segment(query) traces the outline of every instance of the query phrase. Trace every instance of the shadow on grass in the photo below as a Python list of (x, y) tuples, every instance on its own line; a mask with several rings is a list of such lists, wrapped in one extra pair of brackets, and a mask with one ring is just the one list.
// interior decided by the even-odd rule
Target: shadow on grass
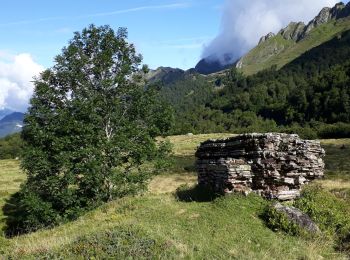
[(172, 158), (173, 164), (170, 170), (171, 170), (172, 173), (195, 172), (196, 171), (195, 162), (195, 157), (190, 155), (186, 155), (182, 156), (174, 155)]
[(324, 159), (325, 163), (325, 175), (326, 179), (338, 179), (346, 181), (350, 181), (350, 147), (343, 144), (330, 144), (332, 145), (326, 144), (328, 145), (322, 145), (326, 152), (326, 155)]
[(181, 185), (176, 191), (175, 196), (178, 201), (187, 202), (208, 202), (212, 201), (221, 196), (222, 195), (213, 192), (210, 188), (197, 185), (193, 187), (189, 187), (188, 185)]
[(20, 200), (19, 196), (20, 196), (19, 192), (17, 192), (7, 199), (5, 204), (2, 208), (2, 210), (5, 217), (6, 215), (5, 224), (3, 228), (3, 231), (6, 237), (10, 238), (19, 235), (26, 233), (28, 233), (29, 232), (24, 230), (20, 227), (19, 220), (23, 215), (21, 211), (20, 210)]

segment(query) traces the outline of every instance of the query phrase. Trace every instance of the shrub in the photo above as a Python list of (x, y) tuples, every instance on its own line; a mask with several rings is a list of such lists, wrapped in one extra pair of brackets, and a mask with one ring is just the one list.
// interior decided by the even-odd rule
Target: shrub
[(265, 209), (262, 216), (265, 221), (267, 226), (271, 229), (275, 231), (282, 231), (287, 233), (288, 234), (293, 235), (297, 235), (304, 234), (303, 230), (295, 223), (289, 220), (285, 213), (280, 212), (275, 209), (272, 205), (268, 205)]
[(317, 223), (321, 230), (336, 237), (338, 248), (341, 250), (347, 250), (350, 254), (350, 205), (345, 200), (337, 198), (335, 195), (328, 191), (324, 190), (321, 186), (311, 185), (303, 190), (301, 198), (295, 201), (294, 206), (298, 208), (310, 216), (311, 219)]
[(310, 140), (317, 139), (318, 137), (317, 133), (314, 129), (307, 126), (304, 127), (296, 124), (293, 125), (288, 127), (281, 127), (280, 130), (282, 132), (290, 134), (298, 134), (301, 138)]

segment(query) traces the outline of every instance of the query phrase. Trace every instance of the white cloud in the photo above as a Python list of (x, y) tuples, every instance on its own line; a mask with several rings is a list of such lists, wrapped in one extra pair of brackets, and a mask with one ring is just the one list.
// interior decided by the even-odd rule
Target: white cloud
[(260, 37), (272, 32), (277, 32), (282, 28), (292, 21), (307, 23), (316, 16), (323, 7), (332, 7), (340, 0), (248, 0), (226, 0), (222, 10), (223, 13), (222, 18), (221, 32), (209, 45), (204, 48), (203, 57), (207, 57), (213, 55), (221, 56), (228, 53), (233, 54), (233, 59), (237, 59), (257, 44)]
[(37, 64), (33, 59), (30, 54), (23, 53), (13, 56), (7, 55), (0, 55), (0, 108), (9, 108), (16, 111), (24, 111), (27, 109), (29, 100), (31, 97), (33, 92), (34, 86), (32, 82), (34, 76), (38, 76), (40, 72), (44, 69), (41, 65)]

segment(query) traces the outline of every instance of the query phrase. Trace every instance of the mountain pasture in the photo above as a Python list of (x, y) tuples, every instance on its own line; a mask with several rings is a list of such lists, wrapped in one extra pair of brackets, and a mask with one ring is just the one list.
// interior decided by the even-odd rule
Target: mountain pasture
[[(213, 200), (201, 199), (201, 194), (196, 194), (196, 189), (192, 188), (196, 182), (196, 175), (194, 165), (194, 152), (199, 143), (210, 138), (228, 137), (230, 134), (214, 134), (210, 135), (192, 135), (168, 137), (173, 144), (173, 167), (168, 171), (155, 177), (150, 183), (148, 192), (141, 196), (119, 199), (104, 205), (72, 222), (66, 223), (54, 228), (12, 238), (0, 237), (0, 253), (5, 258), (22, 259), (65, 258), (103, 258), (112, 257), (121, 258), (130, 257), (135, 259), (152, 258), (166, 258), (170, 259), (181, 258), (208, 259), (227, 258), (250, 259), (345, 259), (346, 255), (341, 254), (334, 249), (334, 242), (333, 238), (316, 237), (310, 238), (294, 237), (281, 232), (275, 232), (269, 229), (260, 217), (268, 202), (254, 195), (246, 197), (235, 195)], [(347, 199), (350, 189), (350, 139), (340, 139), (338, 140), (325, 140), (321, 142), (327, 152), (326, 161), (326, 179), (317, 182), (326, 189), (332, 191), (341, 199)], [(0, 163), (0, 202), (2, 209), (0, 213), (0, 225), (4, 230), (6, 221), (5, 203), (7, 199), (19, 189), (19, 185), (25, 178), (19, 167), (19, 161), (3, 159)]]

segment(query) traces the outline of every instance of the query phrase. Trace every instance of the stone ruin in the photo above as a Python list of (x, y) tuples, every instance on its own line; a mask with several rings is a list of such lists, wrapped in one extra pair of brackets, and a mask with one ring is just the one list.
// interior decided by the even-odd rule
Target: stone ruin
[(219, 140), (211, 140), (201, 143), (196, 153), (197, 160), (196, 165), (198, 173), (198, 184), (211, 187), (215, 192), (224, 194), (236, 192), (240, 192), (246, 194), (254, 192), (268, 199), (289, 200), (297, 198), (300, 194), (301, 187), (313, 180), (324, 176), (324, 163), (322, 159), (326, 153), (321, 147), (319, 141), (304, 140), (300, 139), (298, 135), (292, 134), (268, 133), (266, 134), (245, 134), (230, 138)]

